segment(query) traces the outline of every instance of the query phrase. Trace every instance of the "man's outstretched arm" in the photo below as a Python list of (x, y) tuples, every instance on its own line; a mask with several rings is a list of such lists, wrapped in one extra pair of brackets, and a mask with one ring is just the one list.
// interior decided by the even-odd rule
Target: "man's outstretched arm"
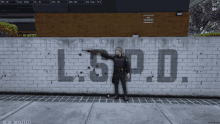
[(114, 57), (110, 55), (107, 54), (109, 53), (105, 53), (101, 50), (81, 50), (84, 51), (89, 52), (93, 55), (100, 55), (107, 59), (115, 60), (114, 59)]
[(110, 55), (108, 55), (108, 54), (103, 52), (99, 52), (98, 55), (100, 55), (107, 59), (115, 60), (114, 59), (114, 57)]

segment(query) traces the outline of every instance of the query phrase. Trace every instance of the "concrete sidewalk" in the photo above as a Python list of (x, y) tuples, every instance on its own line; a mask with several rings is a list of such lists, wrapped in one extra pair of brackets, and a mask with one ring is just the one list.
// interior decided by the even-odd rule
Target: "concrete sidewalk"
[(31, 124), (220, 124), (220, 105), (182, 105), (147, 103), (106, 103), (94, 102), (88, 103), (66, 102), (53, 102), (13, 101), (0, 101), (0, 124), (6, 123), (6, 121), (19, 121), (26, 120), (31, 121)]

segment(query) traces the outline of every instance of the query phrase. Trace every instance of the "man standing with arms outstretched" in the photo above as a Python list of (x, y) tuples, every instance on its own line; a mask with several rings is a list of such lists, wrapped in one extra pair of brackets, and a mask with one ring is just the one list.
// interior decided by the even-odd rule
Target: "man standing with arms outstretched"
[(110, 56), (107, 54), (100, 51), (97, 52), (97, 50), (93, 51), (92, 49), (92, 51), (88, 50), (90, 52), (92, 52), (92, 54), (97, 54), (102, 56), (107, 59), (110, 59), (114, 61), (114, 70), (113, 74), (112, 83), (114, 83), (115, 87), (115, 95), (114, 99), (118, 99), (119, 98), (118, 91), (119, 78), (121, 81), (124, 93), (124, 100), (127, 101), (129, 100), (127, 96), (126, 84), (125, 77), (125, 72), (127, 72), (127, 76), (129, 79), (130, 75), (130, 67), (126, 57), (124, 56), (122, 56), (122, 48), (118, 47), (116, 49), (116, 55), (114, 56)]

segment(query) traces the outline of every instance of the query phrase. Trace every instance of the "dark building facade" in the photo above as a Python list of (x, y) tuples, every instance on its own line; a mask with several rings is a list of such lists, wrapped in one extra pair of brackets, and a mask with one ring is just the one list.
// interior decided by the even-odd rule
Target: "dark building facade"
[[(37, 36), (62, 36), (75, 37), (79, 36), (86, 37), (106, 36), (113, 37), (124, 37), (131, 36), (136, 34), (142, 36), (187, 36), (188, 34), (189, 12), (188, 14), (189, 4), (189, 0), (95, 0), (91, 1), (83, 0), (59, 0), (55, 1), (51, 0), (23, 0), (19, 1), (15, 0), (1, 0), (0, 9), (0, 21), (5, 18), (10, 19), (16, 19), (20, 21), (11, 21), (8, 23), (17, 24), (19, 32), (32, 32), (36, 31)], [(27, 21), (23, 22), (18, 19), (35, 19), (35, 21)], [(181, 16), (176, 16), (176, 12), (181, 12), (184, 14)], [(166, 29), (170, 29), (169, 32), (165, 31)], [(51, 20), (57, 20), (52, 22)]]
[(0, 7), (0, 12), (3, 13), (61, 13), (112, 13), (116, 13), (127, 12), (131, 13), (136, 12), (174, 12), (178, 10), (185, 12), (188, 12), (189, 6), (189, 0), (95, 0), (91, 1), (85, 0), (35, 0), (1, 0)]

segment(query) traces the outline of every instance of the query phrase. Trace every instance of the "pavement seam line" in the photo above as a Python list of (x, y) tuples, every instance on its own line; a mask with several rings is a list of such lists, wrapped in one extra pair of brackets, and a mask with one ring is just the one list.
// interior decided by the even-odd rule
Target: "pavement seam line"
[(155, 103), (155, 107), (156, 106), (167, 119), (170, 123), (171, 124), (172, 124), (168, 117), (161, 111), (163, 110), (160, 110), (160, 109)]
[(69, 100), (70, 98), (69, 96), (68, 98), (65, 102)]
[(210, 105), (211, 105), (211, 104), (202, 99), (201, 100)]
[(53, 100), (52, 102), (58, 97), (57, 95)]
[(87, 123), (87, 120), (89, 116), (94, 103), (94, 100), (93, 103), (91, 107), (88, 115), (86, 119), (85, 124)]
[(71, 101), (73, 102), (76, 98), (76, 97)]
[(32, 103), (34, 101), (30, 102), (22, 106), (21, 106), (14, 111), (7, 115), (5, 116), (7, 117), (4, 117), (1, 119), (0, 120), (1, 121), (5, 120), (7, 118), (20, 110)]
[(81, 99), (79, 101), (80, 103), (83, 97), (81, 97)]
[(85, 102), (87, 103), (87, 102), (89, 98), (90, 97), (88, 97)]

